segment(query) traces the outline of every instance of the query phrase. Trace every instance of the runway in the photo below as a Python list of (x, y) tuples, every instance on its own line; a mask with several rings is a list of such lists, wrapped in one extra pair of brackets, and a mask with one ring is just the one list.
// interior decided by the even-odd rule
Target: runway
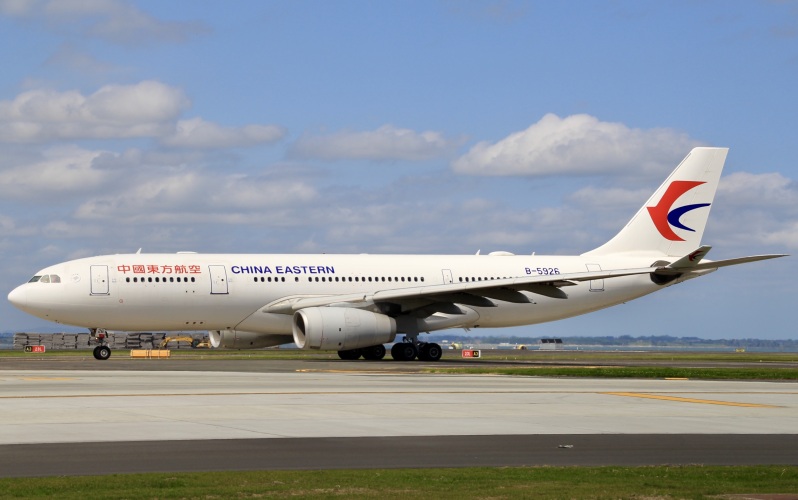
[(381, 371), (319, 369), (319, 364), (295, 362), (297, 369), (259, 372), (211, 371), (149, 371), (107, 370), (94, 363), (89, 370), (17, 369), (0, 371), (0, 476), (17, 476), (158, 471), (470, 466), (475, 465), (566, 465), (719, 464), (798, 464), (798, 386), (789, 383), (670, 380), (586, 379), (423, 374)]

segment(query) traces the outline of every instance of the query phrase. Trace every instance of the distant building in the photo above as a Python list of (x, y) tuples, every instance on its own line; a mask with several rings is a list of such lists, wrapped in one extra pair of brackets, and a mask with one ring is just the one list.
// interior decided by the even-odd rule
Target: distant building
[(542, 350), (559, 350), (563, 349), (563, 340), (559, 338), (551, 338), (549, 339), (545, 338), (540, 340), (540, 344), (539, 349)]

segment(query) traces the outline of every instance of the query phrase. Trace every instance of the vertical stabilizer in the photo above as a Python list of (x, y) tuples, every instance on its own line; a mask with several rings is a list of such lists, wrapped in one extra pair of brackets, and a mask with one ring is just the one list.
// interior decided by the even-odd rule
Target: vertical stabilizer
[(694, 148), (622, 230), (609, 242), (583, 255), (604, 255), (626, 253), (648, 253), (681, 257), (701, 246), (701, 240), (729, 148), (715, 148), (701, 147)]

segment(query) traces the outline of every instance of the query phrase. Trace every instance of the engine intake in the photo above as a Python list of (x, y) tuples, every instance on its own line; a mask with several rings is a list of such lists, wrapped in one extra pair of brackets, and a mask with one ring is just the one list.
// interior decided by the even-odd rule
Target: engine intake
[(303, 349), (338, 350), (348, 350), (377, 345), (394, 341), (397, 329), (395, 320), (389, 316), (353, 308), (332, 307), (305, 308), (294, 313), (292, 330), (295, 344)]

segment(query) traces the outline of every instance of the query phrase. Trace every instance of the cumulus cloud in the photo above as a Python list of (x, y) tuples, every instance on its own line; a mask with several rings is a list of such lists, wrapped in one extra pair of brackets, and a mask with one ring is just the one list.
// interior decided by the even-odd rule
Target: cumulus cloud
[(156, 81), (145, 81), (132, 85), (107, 85), (87, 97), (77, 91), (32, 90), (24, 92), (11, 101), (0, 101), (0, 142), (38, 142), (67, 139), (95, 139), (149, 137), (168, 134), (173, 130), (174, 122), (181, 112), (189, 106), (189, 101), (181, 90)]
[(779, 173), (754, 174), (745, 172), (737, 172), (722, 178), (718, 188), (718, 197), (722, 199), (724, 204), (735, 206), (745, 205), (754, 206), (768, 205), (772, 207), (776, 205), (794, 207), (798, 207), (798, 185), (792, 180)]
[(0, 172), (0, 193), (4, 198), (21, 199), (40, 204), (51, 202), (54, 195), (63, 196), (97, 189), (108, 177), (109, 173), (94, 167), (94, 162), (102, 156), (111, 153), (83, 149), (73, 146), (51, 148), (43, 152), (42, 157), (34, 162), (4, 166)]
[(716, 232), (721, 243), (746, 247), (754, 243), (771, 245), (774, 251), (781, 252), (798, 247), (798, 183), (778, 173), (755, 174), (746, 172), (737, 172), (721, 178), (710, 222), (709, 230)]
[(165, 137), (161, 141), (165, 146), (200, 149), (238, 147), (274, 142), (284, 138), (285, 130), (277, 125), (260, 125), (254, 124), (241, 127), (223, 127), (217, 124), (205, 121), (199, 117), (191, 119), (178, 121), (174, 133)]
[(290, 152), (291, 156), (298, 158), (330, 160), (360, 160), (383, 161), (397, 160), (418, 161), (439, 157), (453, 150), (457, 145), (457, 141), (446, 139), (441, 133), (432, 131), (418, 132), (389, 125), (384, 125), (376, 130), (356, 132), (344, 131), (324, 136), (307, 136), (299, 139)]
[(460, 174), (506, 176), (513, 175), (532, 176), (555, 175), (590, 175), (633, 171), (639, 173), (660, 172), (674, 167), (693, 147), (701, 145), (698, 141), (689, 138), (686, 134), (670, 129), (632, 129), (621, 123), (603, 122), (592, 116), (584, 114), (574, 115), (562, 118), (554, 114), (547, 114), (539, 121), (523, 131), (517, 132), (495, 143), (481, 142), (472, 147), (470, 151), (452, 163), (452, 169)]
[(211, 28), (201, 22), (181, 22), (160, 20), (142, 11), (135, 6), (119, 0), (0, 0), (0, 13), (12, 17), (42, 22), (46, 25), (115, 43), (125, 45), (143, 45), (155, 42), (183, 42), (192, 37), (209, 33)]
[(126, 176), (124, 189), (116, 189), (109, 193), (91, 197), (77, 208), (74, 215), (78, 220), (105, 221), (112, 220), (127, 224), (186, 224), (213, 223), (240, 224), (263, 220), (264, 215), (274, 209), (298, 206), (309, 202), (316, 197), (316, 189), (310, 185), (298, 180), (285, 180), (275, 181), (267, 177), (250, 175), (219, 176), (209, 172), (195, 170), (189, 171), (156, 172), (151, 169)]

